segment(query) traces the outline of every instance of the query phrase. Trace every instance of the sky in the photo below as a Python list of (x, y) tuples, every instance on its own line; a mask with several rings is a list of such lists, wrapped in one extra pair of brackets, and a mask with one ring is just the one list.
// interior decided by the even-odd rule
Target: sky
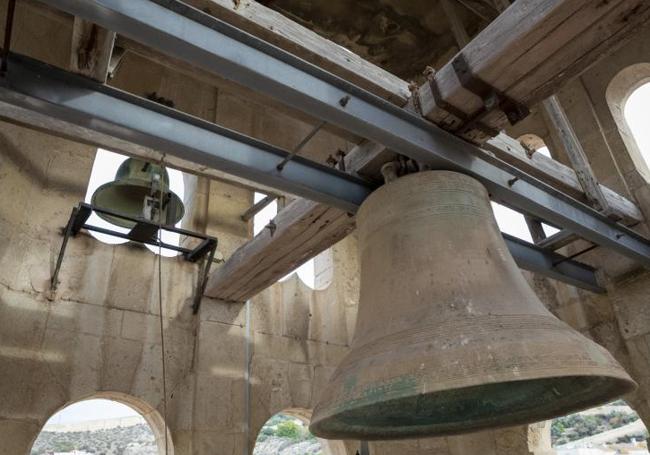
[(126, 417), (139, 416), (140, 414), (128, 406), (118, 402), (104, 399), (91, 399), (72, 404), (52, 416), (45, 425), (54, 424), (75, 423), (101, 419), (109, 419)]
[[(140, 415), (130, 407), (114, 401), (93, 399), (73, 404), (54, 415), (48, 422), (53, 424), (79, 422), (90, 420), (135, 416)], [(650, 131), (647, 105), (650, 105), (650, 83), (642, 86), (631, 95), (625, 106), (624, 114), (644, 159), (650, 164)], [(95, 161), (85, 200), (90, 203), (90, 198), (97, 187), (113, 179), (117, 168), (127, 157), (105, 150), (99, 149)], [(513, 210), (493, 202), (492, 206), (500, 229), (504, 232), (530, 242), (531, 238), (523, 216)], [(277, 213), (277, 202), (275, 201), (254, 216), (254, 234), (259, 233)], [(314, 287), (314, 267), (312, 259), (295, 271), (307, 286)], [(182, 173), (168, 168), (171, 189), (183, 200), (184, 192)], [(107, 223), (93, 214), (88, 223), (120, 229)], [(110, 243), (123, 243), (122, 239), (107, 239), (98, 234), (97, 238)], [(547, 235), (551, 235), (558, 230), (546, 225), (544, 227)], [(254, 199), (256, 203), (266, 195), (256, 192)], [(537, 151), (550, 157), (548, 149), (544, 147)], [(177, 243), (178, 239), (166, 237), (165, 242)], [(281, 280), (285, 280), (292, 275), (293, 271)]]
[(642, 86), (632, 93), (627, 102), (624, 109), (624, 116), (631, 130), (643, 157), (646, 163), (650, 163), (650, 125), (648, 113), (648, 107), (650, 104), (650, 82)]

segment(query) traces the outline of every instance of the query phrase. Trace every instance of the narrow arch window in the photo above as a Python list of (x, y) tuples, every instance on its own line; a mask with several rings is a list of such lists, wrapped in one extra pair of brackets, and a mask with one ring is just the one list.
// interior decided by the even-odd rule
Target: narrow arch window
[(306, 423), (302, 420), (287, 414), (279, 413), (270, 418), (259, 431), (255, 445), (253, 455), (261, 455), (285, 453), (289, 454), (312, 455), (330, 455), (329, 451), (325, 449), (319, 440), (309, 432)]
[(640, 86), (631, 93), (626, 102), (624, 108), (624, 116), (640, 152), (645, 162), (650, 166), (650, 131), (648, 119), (649, 119), (650, 99), (650, 81)]
[(164, 444), (157, 438), (149, 422), (135, 409), (123, 403), (106, 399), (90, 399), (72, 404), (57, 412), (48, 420), (32, 446), (31, 455), (67, 454), (90, 455), (119, 453), (126, 455), (130, 454), (155, 455), (164, 453)]
[(537, 135), (533, 134), (524, 134), (518, 138), (518, 141), (527, 149), (531, 152), (538, 153), (545, 156), (551, 158), (551, 154), (549, 149), (545, 142), (542, 138)]
[[(93, 194), (99, 187), (114, 180), (118, 169), (129, 157), (103, 149), (98, 149), (95, 157), (84, 201), (91, 204)], [(167, 168), (166, 170), (169, 176), (169, 189), (174, 193), (183, 201), (185, 196), (185, 188), (183, 174), (178, 170)], [(129, 229), (115, 225), (101, 218), (94, 212), (88, 220), (88, 224), (95, 226), (106, 228), (122, 233), (128, 233)], [(129, 241), (118, 237), (106, 234), (90, 231), (91, 235), (102, 242), (110, 244), (121, 244)], [(180, 234), (164, 231), (161, 236), (164, 243), (178, 246), (180, 243)], [(177, 252), (167, 249), (162, 249), (162, 255), (170, 257), (178, 254)], [(155, 253), (160, 252), (157, 246), (146, 245), (148, 249)], [(180, 228), (181, 220), (175, 225)]]
[[(287, 281), (295, 272), (303, 283), (312, 289), (318, 290), (325, 289), (331, 282), (333, 278), (333, 263), (331, 250), (326, 250), (303, 264), (279, 280), (279, 282)], [(274, 200), (255, 215), (253, 219), (253, 231), (255, 236), (265, 229), (277, 214), (278, 210), (277, 200)], [(254, 195), (254, 203), (260, 202), (267, 195), (255, 192)]]
[(553, 419), (551, 423), (551, 437), (552, 445), (557, 455), (565, 455), (586, 454), (590, 455), (624, 453), (641, 455), (648, 454), (646, 439), (648, 435), (647, 429), (637, 413), (622, 400), (619, 400), (599, 407)]

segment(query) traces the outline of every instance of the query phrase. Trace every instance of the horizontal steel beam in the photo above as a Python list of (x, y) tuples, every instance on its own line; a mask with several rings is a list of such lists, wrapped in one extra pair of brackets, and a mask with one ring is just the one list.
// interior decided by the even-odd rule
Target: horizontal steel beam
[[(27, 58), (12, 55), (9, 62), (9, 70), (0, 80), (0, 114), (31, 126), (85, 142), (94, 133), (116, 136), (137, 145), (155, 148), (160, 151), (231, 172), (240, 172), (247, 177), (260, 179), (288, 190), (294, 190), (297, 194), (354, 211), (370, 191), (364, 182), (350, 178), (346, 175), (295, 157), (286, 166), (284, 171), (277, 176), (274, 166), (289, 153), (264, 143), (155, 103)], [(558, 255), (550, 252), (546, 257), (532, 245), (509, 239), (506, 235), (506, 241), (517, 263), (522, 267), (589, 290), (600, 292), (592, 268), (574, 261), (565, 261), (559, 270), (552, 265)], [(306, 178), (323, 182), (322, 188), (318, 189), (302, 187)], [(333, 193), (328, 189), (338, 187), (345, 193)], [(12, 117), (8, 106), (15, 108), (16, 115)], [(293, 173), (284, 173), (295, 166)], [(267, 163), (261, 169), (259, 163)]]
[(250, 180), (283, 191), (353, 212), (373, 189), (361, 179), (295, 155), (280, 171), (276, 168), (290, 153), (253, 138), (156, 103), (22, 56), (10, 55), (9, 70), (0, 80), (0, 101), (100, 133), (108, 135)]
[(507, 234), (502, 233), (507, 246), (515, 261), (520, 268), (582, 288), (598, 293), (604, 293), (605, 289), (598, 283), (594, 268), (567, 258), (557, 253), (539, 247)]
[(455, 170), (475, 177), (486, 186), (494, 200), (568, 230), (596, 244), (609, 248), (650, 267), (650, 243), (633, 231), (613, 222), (589, 207), (544, 184), (421, 118), (249, 34), (177, 0), (39, 0), (45, 3), (96, 23), (160, 51), (276, 99), (290, 106), (380, 144), (436, 169)]

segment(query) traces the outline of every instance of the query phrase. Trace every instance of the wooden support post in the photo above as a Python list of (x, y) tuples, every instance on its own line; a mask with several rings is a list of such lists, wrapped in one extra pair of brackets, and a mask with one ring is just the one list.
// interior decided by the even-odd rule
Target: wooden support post
[(511, 0), (493, 0), (494, 5), (498, 11), (502, 12), (508, 8), (511, 4)]
[(569, 159), (587, 199), (592, 206), (606, 215), (611, 217), (615, 216), (607, 200), (601, 187), (597, 181), (593, 171), (583, 148), (571, 124), (557, 97), (554, 95), (542, 102), (546, 114), (552, 125), (556, 130), (560, 138), (563, 147)]
[(71, 71), (89, 77), (102, 83), (106, 82), (109, 71), (109, 67), (116, 34), (97, 25), (84, 20), (75, 16), (73, 28), (70, 67)]
[(440, 0), (443, 9), (450, 25), (451, 30), (460, 49), (461, 49), (471, 40), (456, 10), (456, 5), (450, 0)]
[(493, 20), (498, 16), (498, 11), (491, 5), (483, 0), (455, 0), (460, 4), (473, 13), (477, 16), (489, 23)]
[(526, 215), (525, 216), (525, 220), (533, 241), (536, 245), (537, 244), (542, 241), (547, 237), (544, 231), (542, 223), (539, 219)]

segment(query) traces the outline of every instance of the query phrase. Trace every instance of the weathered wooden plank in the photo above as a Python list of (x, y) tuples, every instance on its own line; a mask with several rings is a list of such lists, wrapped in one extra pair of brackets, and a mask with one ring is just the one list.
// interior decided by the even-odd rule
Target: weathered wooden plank
[(293, 53), (308, 61), (380, 96), (402, 106), (410, 95), (407, 83), (396, 76), (369, 62), (359, 56), (289, 19), (280, 13), (252, 0), (185, 0), (185, 2), (214, 16), (222, 19), (281, 48)]
[[(517, 141), (503, 133), (489, 140), (483, 145), (484, 149), (500, 159), (533, 176), (555, 188), (577, 199), (586, 203), (587, 199), (583, 189), (574, 170), (563, 164), (539, 153), (529, 155), (524, 147)], [(633, 225), (644, 219), (642, 213), (635, 204), (602, 184), (598, 184), (608, 205), (612, 211), (622, 218), (622, 222), (629, 225)]]
[(546, 114), (559, 136), (563, 147), (569, 159), (589, 203), (598, 210), (609, 216), (615, 216), (612, 211), (602, 189), (597, 180), (582, 146), (565, 112), (556, 96), (554, 95), (542, 102)]
[[(563, 84), (585, 70), (593, 63), (620, 44), (627, 35), (650, 17), (650, 2), (642, 0), (613, 0), (605, 2), (589, 0), (518, 0), (470, 42), (462, 51), (463, 57), (474, 75), (517, 101), (530, 106), (551, 95)], [(433, 77), (443, 101), (452, 105), (469, 115), (478, 111), (482, 106), (482, 99), (462, 86), (451, 62), (442, 67)], [(423, 114), (433, 122), (453, 130), (462, 122), (436, 103), (426, 83), (420, 91)], [(501, 111), (494, 111), (482, 120), (490, 126), (500, 130), (508, 123)], [(483, 142), (488, 137), (474, 130), (463, 135), (472, 141)]]
[(354, 218), (343, 211), (303, 199), (298, 199), (283, 209), (266, 228), (245, 245), (237, 250), (224, 265), (211, 275), (204, 295), (228, 301), (243, 301), (272, 284), (310, 258), (347, 236), (354, 228)]

